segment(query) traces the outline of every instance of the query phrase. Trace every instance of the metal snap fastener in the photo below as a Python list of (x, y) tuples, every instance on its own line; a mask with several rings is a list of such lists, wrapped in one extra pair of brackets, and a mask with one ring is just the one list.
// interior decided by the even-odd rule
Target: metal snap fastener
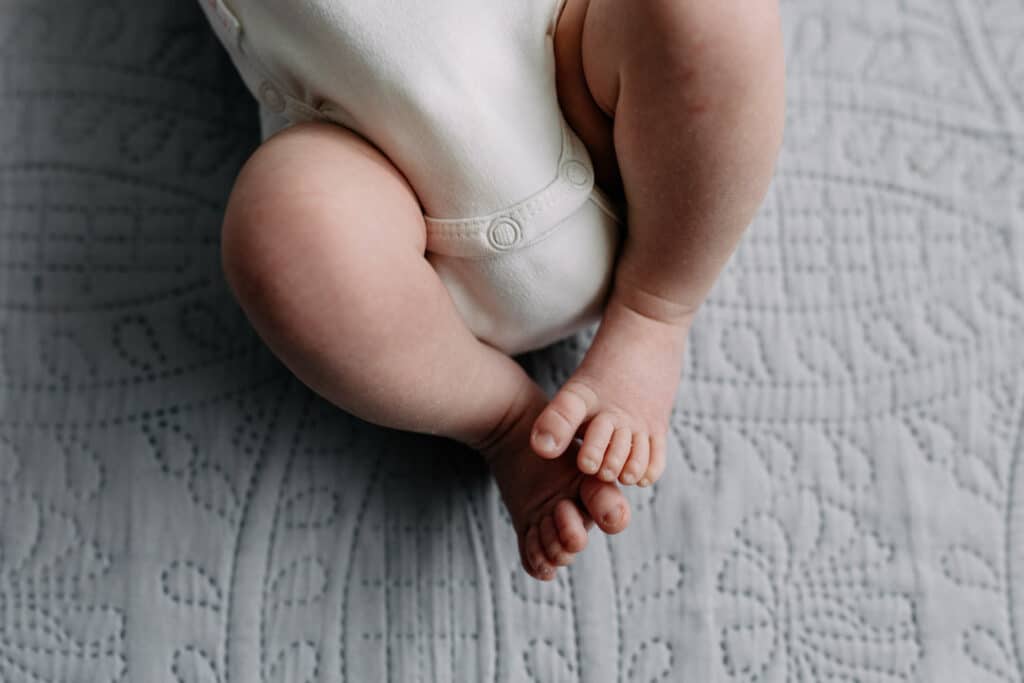
[(523, 233), (520, 224), (514, 218), (508, 217), (501, 217), (494, 220), (488, 228), (487, 234), (488, 240), (491, 246), (498, 250), (507, 250), (512, 248), (522, 240)]
[(260, 98), (267, 107), (276, 113), (281, 113), (285, 111), (286, 106), (286, 102), (284, 98), (274, 85), (268, 82), (264, 82), (260, 88)]
[(590, 174), (585, 165), (579, 161), (575, 160), (568, 160), (562, 166), (562, 172), (565, 178), (573, 185), (579, 187), (585, 186), (589, 182)]

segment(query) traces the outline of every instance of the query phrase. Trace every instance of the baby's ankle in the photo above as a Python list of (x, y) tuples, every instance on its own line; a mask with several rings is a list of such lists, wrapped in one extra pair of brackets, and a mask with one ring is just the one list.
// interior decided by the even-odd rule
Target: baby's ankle
[(606, 304), (606, 310), (618, 307), (638, 316), (663, 325), (676, 328), (684, 332), (688, 331), (699, 307), (699, 303), (693, 303), (661, 294), (644, 285), (627, 281), (617, 274), (613, 289)]
[(485, 461), (490, 465), (494, 459), (512, 449), (521, 450), (527, 446), (529, 430), (533, 421), (546, 405), (547, 398), (543, 391), (531, 381), (526, 381), (509, 399), (507, 407), (498, 421), (477, 438), (467, 438), (464, 442), (467, 446), (481, 454)]

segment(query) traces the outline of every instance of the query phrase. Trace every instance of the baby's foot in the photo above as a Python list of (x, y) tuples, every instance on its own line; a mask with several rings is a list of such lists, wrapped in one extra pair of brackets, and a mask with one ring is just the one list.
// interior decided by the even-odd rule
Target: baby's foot
[(531, 389), (524, 393), (522, 405), (515, 411), (518, 415), (493, 443), (480, 448), (495, 477), (517, 533), (522, 566), (532, 577), (546, 581), (554, 579), (557, 567), (569, 565), (587, 543), (589, 530), (595, 523), (604, 533), (615, 534), (626, 528), (631, 517), (628, 502), (616, 485), (603, 482), (579, 472), (571, 457), (548, 460), (538, 459), (529, 448), (529, 427), (546, 404), (546, 396), (539, 386), (531, 383)]
[(535, 452), (543, 458), (555, 458), (563, 454), (577, 436), (583, 439), (577, 458), (580, 471), (608, 482), (649, 486), (661, 476), (665, 466), (665, 443), (671, 411), (680, 379), (685, 342), (692, 316), (659, 319), (638, 307), (625, 305), (622, 295), (609, 299), (601, 325), (590, 348), (578, 368), (534, 423), (531, 444)]

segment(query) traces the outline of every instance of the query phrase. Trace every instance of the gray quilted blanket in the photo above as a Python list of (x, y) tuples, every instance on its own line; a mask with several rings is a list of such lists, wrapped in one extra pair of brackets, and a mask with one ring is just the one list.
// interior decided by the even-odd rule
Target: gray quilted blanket
[[(789, 77), (787, 142), (769, 198), (695, 323), (672, 427), (669, 472), (653, 490), (631, 492), (635, 522), (611, 540), (597, 535), (577, 565), (552, 585), (525, 580), (495, 487), (473, 454), (449, 441), (383, 430), (343, 414), (297, 383), (260, 343), (231, 297), (219, 269), (218, 224), (235, 173), (258, 139), (257, 112), (194, 2), (180, 0), (5, 0), (0, 3), (0, 680), (5, 682), (274, 683), (412, 681), (991, 682), (1024, 678), (1024, 0), (791, 0), (784, 2)], [(520, 359), (551, 392), (580, 360), (592, 330)]]

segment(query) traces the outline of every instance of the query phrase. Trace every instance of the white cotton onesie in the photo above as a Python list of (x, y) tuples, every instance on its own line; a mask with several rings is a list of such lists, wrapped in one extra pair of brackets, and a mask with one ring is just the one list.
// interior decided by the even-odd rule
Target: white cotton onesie
[(246, 84), (260, 103), (263, 139), (298, 120), (328, 120), (349, 128), (379, 148), (403, 173), (420, 200), (427, 227), (426, 256), (442, 280), (466, 324), (477, 337), (512, 356), (547, 345), (599, 320), (609, 289), (622, 233), (623, 207), (616, 205), (595, 185), (592, 162), (585, 146), (565, 121), (557, 99), (553, 39), (555, 26), (565, 0), (198, 0)]

